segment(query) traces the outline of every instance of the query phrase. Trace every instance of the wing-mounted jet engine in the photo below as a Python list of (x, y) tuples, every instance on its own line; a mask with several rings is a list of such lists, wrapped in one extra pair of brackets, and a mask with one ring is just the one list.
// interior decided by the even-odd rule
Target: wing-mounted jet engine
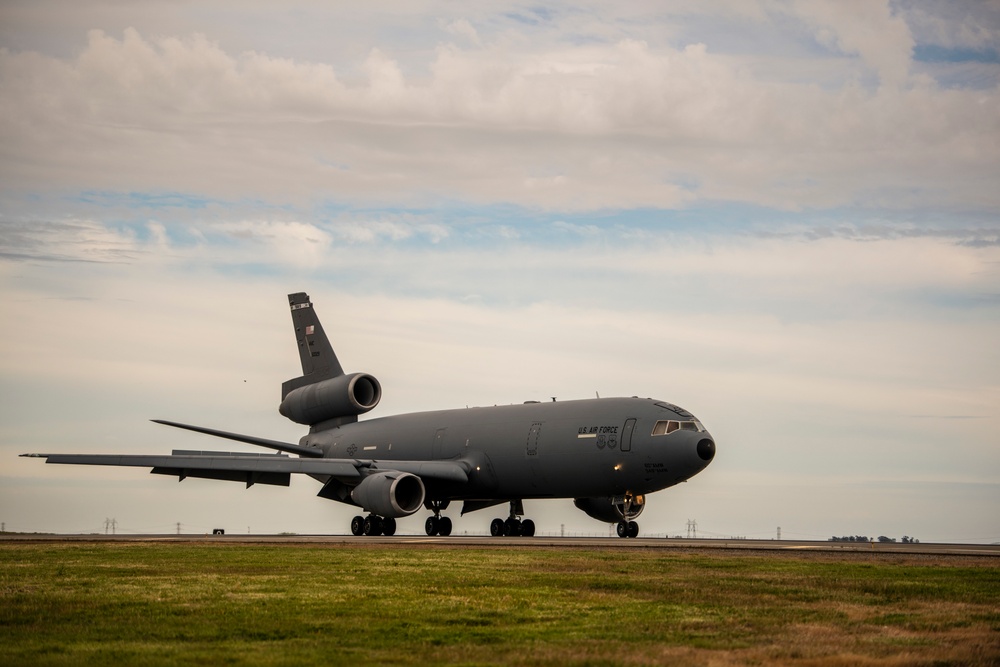
[(357, 421), (358, 415), (368, 412), (378, 405), (381, 398), (381, 385), (375, 377), (365, 373), (345, 374), (306, 293), (289, 294), (289, 299), (303, 375), (282, 383), (282, 401), (279, 407), (280, 414), (297, 423), (310, 426), (315, 431)]

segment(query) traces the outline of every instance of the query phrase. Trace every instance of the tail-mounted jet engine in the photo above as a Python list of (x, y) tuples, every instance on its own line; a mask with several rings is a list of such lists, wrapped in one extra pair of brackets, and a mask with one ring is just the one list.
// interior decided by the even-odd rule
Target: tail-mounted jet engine
[(342, 375), (296, 388), (287, 393), (279, 407), (280, 414), (299, 424), (313, 425), (332, 419), (347, 417), (355, 417), (376, 407), (381, 397), (381, 386), (376, 378), (366, 373), (356, 373), (348, 375)]
[(593, 518), (608, 523), (616, 523), (622, 521), (632, 521), (640, 515), (644, 508), (644, 496), (640, 495), (580, 498), (574, 500), (575, 506)]
[(382, 517), (397, 518), (411, 515), (423, 506), (425, 490), (422, 480), (417, 476), (409, 473), (394, 471), (369, 474), (350, 492), (351, 499), (366, 511)]

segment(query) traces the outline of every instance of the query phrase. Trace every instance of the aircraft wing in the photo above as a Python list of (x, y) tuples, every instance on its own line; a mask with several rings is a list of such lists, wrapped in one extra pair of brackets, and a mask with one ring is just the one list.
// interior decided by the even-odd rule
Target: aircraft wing
[(467, 466), (458, 461), (386, 461), (322, 458), (295, 458), (282, 454), (265, 454), (176, 450), (170, 455), (70, 454), (25, 454), (21, 456), (46, 459), (46, 463), (143, 467), (149, 467), (154, 474), (177, 475), (180, 481), (187, 477), (215, 479), (245, 482), (248, 487), (256, 483), (289, 486), (291, 474), (326, 475), (336, 478), (350, 486), (360, 481), (363, 469), (408, 472), (423, 478), (464, 483), (468, 480)]

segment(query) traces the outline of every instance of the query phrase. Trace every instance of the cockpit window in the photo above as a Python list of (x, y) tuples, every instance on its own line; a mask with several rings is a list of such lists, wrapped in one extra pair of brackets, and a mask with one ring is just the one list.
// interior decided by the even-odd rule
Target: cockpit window
[(652, 436), (666, 435), (678, 430), (687, 430), (701, 432), (705, 430), (702, 424), (696, 420), (687, 421), (669, 420), (662, 420), (656, 422), (653, 428)]
[(664, 435), (679, 429), (679, 421), (657, 421), (653, 430), (652, 435)]

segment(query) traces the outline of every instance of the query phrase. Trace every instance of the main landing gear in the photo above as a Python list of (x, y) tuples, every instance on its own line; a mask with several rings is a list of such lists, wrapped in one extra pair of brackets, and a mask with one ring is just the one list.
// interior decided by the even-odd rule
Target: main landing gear
[(367, 517), (356, 516), (352, 519), (351, 526), (351, 531), (354, 536), (375, 536), (382, 535), (391, 536), (395, 534), (396, 530), (396, 523), (395, 519), (390, 517), (384, 518), (370, 513)]
[(440, 512), (448, 507), (450, 501), (428, 501), (424, 504), (435, 513), (425, 521), (425, 531), (428, 536), (440, 535), (441, 536), (449, 536), (452, 531), (452, 520), (448, 517), (444, 517), (440, 516)]
[(510, 501), (510, 516), (505, 520), (497, 518), (492, 521), (490, 531), (492, 537), (507, 536), (515, 536), (532, 537), (535, 533), (535, 525), (533, 521), (528, 519), (522, 521), (518, 517), (524, 514), (522, 502), (520, 500)]

